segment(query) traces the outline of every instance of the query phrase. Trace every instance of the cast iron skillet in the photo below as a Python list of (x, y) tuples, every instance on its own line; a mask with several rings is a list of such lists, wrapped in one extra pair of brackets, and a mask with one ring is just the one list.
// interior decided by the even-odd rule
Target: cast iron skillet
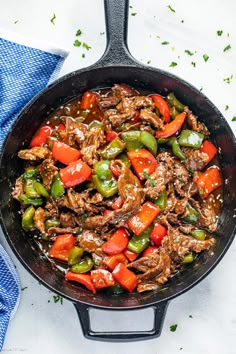
[[(169, 300), (183, 293), (195, 285), (207, 275), (218, 263), (223, 256), (233, 240), (235, 227), (233, 216), (236, 205), (236, 190), (233, 178), (236, 168), (236, 140), (227, 122), (215, 106), (200, 91), (181, 79), (161, 70), (147, 67), (138, 62), (131, 56), (127, 47), (127, 28), (128, 0), (104, 0), (107, 31), (107, 46), (104, 54), (98, 62), (87, 68), (76, 71), (58, 80), (44, 90), (31, 101), (22, 111), (6, 138), (2, 153), (0, 190), (1, 196), (1, 222), (7, 241), (20, 261), (31, 274), (48, 288), (73, 302), (79, 315), (83, 332), (87, 338), (111, 341), (140, 340), (159, 336)], [(224, 205), (220, 214), (218, 227), (216, 232), (217, 244), (213, 255), (206, 253), (201, 254), (197, 261), (182, 274), (176, 275), (167, 285), (165, 291), (157, 292), (123, 294), (114, 296), (98, 292), (94, 295), (84, 288), (65, 281), (62, 272), (53, 270), (51, 263), (43, 255), (35, 243), (21, 228), (21, 218), (18, 212), (19, 204), (11, 199), (11, 191), (17, 177), (22, 173), (23, 163), (17, 156), (17, 152), (22, 148), (27, 147), (32, 136), (47, 115), (61, 105), (78, 96), (86, 90), (106, 87), (110, 87), (115, 83), (125, 83), (134, 87), (165, 95), (168, 91), (173, 91), (179, 99), (190, 107), (209, 128), (213, 142), (221, 149), (220, 161), (223, 177), (225, 181), (224, 188)], [(150, 331), (106, 332), (96, 332), (91, 329), (89, 310), (93, 307), (112, 310), (129, 310), (150, 307), (154, 309), (154, 322), (153, 327)]]

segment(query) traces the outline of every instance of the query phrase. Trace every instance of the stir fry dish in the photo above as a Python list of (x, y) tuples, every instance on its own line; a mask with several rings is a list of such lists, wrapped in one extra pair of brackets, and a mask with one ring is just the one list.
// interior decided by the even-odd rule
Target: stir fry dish
[(182, 271), (198, 258), (199, 253), (213, 249), (216, 242), (214, 234), (222, 201), (222, 180), (217, 155), (217, 148), (211, 141), (208, 129), (189, 108), (178, 100), (173, 92), (164, 97), (156, 93), (144, 94), (124, 84), (115, 84), (112, 88), (86, 92), (80, 97), (59, 108), (46, 119), (31, 140), (29, 148), (19, 151), (18, 156), (25, 161), (23, 174), (17, 179), (12, 195), (19, 202), (23, 230), (41, 241), (47, 257), (65, 270), (65, 280), (80, 284), (93, 292), (107, 289), (113, 293), (157, 290), (178, 272)]

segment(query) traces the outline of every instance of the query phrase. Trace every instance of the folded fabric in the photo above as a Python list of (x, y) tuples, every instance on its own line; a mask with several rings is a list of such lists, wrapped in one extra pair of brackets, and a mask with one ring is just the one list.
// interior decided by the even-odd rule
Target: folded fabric
[[(0, 118), (0, 149), (10, 128), (20, 111), (28, 101), (46, 86), (50, 82), (55, 78), (68, 52), (60, 49), (56, 49), (46, 43), (23, 39), (15, 34), (4, 32), (4, 38), (0, 38), (0, 109), (1, 113)], [(0, 351), (2, 349), (8, 325), (10, 320), (14, 314), (18, 305), (20, 296), (20, 283), (14, 265), (5, 251), (0, 244)], [(3, 32), (0, 28), (0, 35), (3, 36)]]

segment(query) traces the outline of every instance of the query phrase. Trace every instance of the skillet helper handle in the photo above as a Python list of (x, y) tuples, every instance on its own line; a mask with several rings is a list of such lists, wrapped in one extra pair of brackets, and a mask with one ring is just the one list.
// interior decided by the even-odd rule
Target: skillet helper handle
[[(78, 314), (84, 336), (88, 339), (93, 340), (103, 341), (110, 342), (124, 342), (144, 340), (148, 339), (152, 339), (160, 336), (166, 311), (167, 310), (168, 302), (165, 301), (157, 304), (153, 304), (153, 305), (147, 308), (153, 308), (154, 318), (153, 327), (151, 330), (139, 331), (105, 331), (99, 332), (91, 330), (91, 325), (90, 316), (89, 312), (92, 307), (88, 305), (81, 303), (76, 303), (74, 304)], [(132, 309), (130, 312), (132, 313)]]
[(129, 0), (104, 0), (105, 19), (106, 25), (106, 31), (107, 43), (105, 51), (103, 55), (100, 60), (96, 64), (96, 66), (111, 65), (117, 64), (136, 65), (140, 65), (132, 56), (129, 51), (127, 44), (127, 28), (128, 22), (129, 4)]

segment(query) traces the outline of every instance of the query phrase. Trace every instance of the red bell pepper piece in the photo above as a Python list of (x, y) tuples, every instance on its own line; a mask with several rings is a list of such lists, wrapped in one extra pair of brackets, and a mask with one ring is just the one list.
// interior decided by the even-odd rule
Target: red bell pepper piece
[(168, 104), (162, 96), (158, 95), (152, 95), (151, 97), (153, 100), (161, 115), (163, 116), (165, 124), (170, 122), (170, 110)]
[(133, 262), (139, 255), (139, 253), (134, 252), (128, 249), (125, 249), (123, 252), (124, 254), (130, 262)]
[(109, 256), (105, 256), (103, 259), (103, 263), (111, 270), (113, 270), (116, 266), (117, 264), (122, 263), (126, 265), (128, 262), (124, 254), (122, 253), (120, 253), (115, 255)]
[(64, 187), (68, 188), (79, 184), (85, 181), (89, 178), (92, 173), (91, 169), (86, 163), (81, 160), (78, 160), (71, 163), (66, 167), (60, 170), (61, 181), (63, 182)]
[(213, 191), (222, 185), (223, 183), (219, 170), (217, 167), (211, 167), (206, 170), (206, 171), (202, 173), (196, 181), (198, 188), (200, 196), (204, 199)]
[(119, 177), (121, 173), (121, 172), (118, 168), (117, 164), (116, 164), (115, 160), (111, 160), (110, 165), (110, 169), (112, 172), (114, 176), (114, 177), (119, 178)]
[(213, 159), (217, 152), (217, 149), (210, 141), (206, 140), (202, 143), (201, 149), (200, 147), (200, 152), (203, 152), (207, 154), (208, 155), (208, 159), (206, 163), (208, 163)]
[(57, 160), (62, 163), (67, 165), (79, 159), (81, 155), (81, 154), (77, 149), (73, 148), (66, 144), (62, 142), (58, 141), (54, 141), (52, 149), (52, 155), (55, 160)]
[(42, 126), (36, 133), (32, 139), (30, 143), (30, 147), (32, 148), (38, 146), (39, 146), (46, 143), (47, 141), (47, 139), (51, 134), (53, 130), (53, 128), (51, 126), (47, 125), (46, 126)]
[(63, 234), (65, 235), (61, 235), (57, 236), (50, 250), (49, 251), (49, 257), (55, 258), (64, 261), (68, 261), (68, 257), (69, 253), (71, 250), (75, 245), (75, 239), (73, 235), (71, 234)]
[(134, 215), (128, 219), (128, 226), (136, 235), (140, 235), (142, 232), (146, 230), (148, 226), (152, 223), (160, 212), (160, 208), (156, 205), (149, 201), (144, 203), (141, 207), (140, 211), (135, 215)]
[(65, 125), (63, 123), (59, 123), (58, 127), (57, 125), (56, 127), (58, 131), (64, 131), (65, 129)]
[(142, 255), (144, 257), (150, 254), (159, 254), (159, 247), (155, 246), (151, 246), (147, 247), (143, 252)]
[(167, 233), (167, 229), (162, 225), (160, 223), (156, 222), (154, 225), (154, 227), (150, 235), (150, 239), (158, 246), (160, 246), (162, 241), (162, 240)]
[(108, 210), (108, 209), (104, 211), (103, 215), (105, 216), (111, 213), (113, 210)]
[(138, 277), (131, 271), (122, 263), (119, 263), (115, 268), (112, 273), (113, 277), (117, 283), (119, 283), (122, 287), (130, 292), (131, 292), (136, 288), (138, 281)]
[(98, 94), (94, 92), (90, 91), (86, 91), (83, 95), (80, 104), (80, 108), (84, 110), (88, 110), (92, 108), (96, 105), (98, 96)]
[(163, 130), (158, 130), (156, 133), (156, 137), (159, 138), (166, 138), (171, 136), (177, 132), (182, 126), (185, 120), (186, 114), (187, 113), (183, 112), (179, 114), (178, 114), (174, 120), (169, 123), (168, 123), (165, 125)]
[(108, 241), (105, 242), (102, 247), (102, 250), (106, 253), (110, 255), (115, 255), (122, 252), (126, 247), (128, 243), (128, 233), (125, 228), (121, 227), (122, 228), (117, 229)]
[(90, 274), (86, 273), (75, 273), (71, 271), (68, 271), (65, 276), (65, 279), (68, 280), (77, 282), (84, 285), (85, 287), (94, 293), (96, 293), (96, 290), (92, 281), (91, 276)]
[(115, 210), (120, 209), (123, 205), (123, 201), (121, 197), (122, 196), (118, 196), (115, 200), (111, 206), (112, 209)]
[(106, 132), (106, 141), (109, 142), (110, 142), (115, 139), (118, 135), (116, 132), (110, 130)]
[(155, 170), (157, 166), (157, 161), (153, 155), (147, 150), (143, 149), (136, 149), (138, 150), (134, 150), (127, 152), (128, 157), (130, 161), (135, 172), (139, 178), (141, 180), (145, 180), (144, 172), (145, 172), (149, 175), (153, 173)]
[(114, 286), (115, 282), (113, 277), (111, 273), (108, 270), (102, 269), (91, 270), (91, 279), (96, 289), (102, 289), (108, 287)]

